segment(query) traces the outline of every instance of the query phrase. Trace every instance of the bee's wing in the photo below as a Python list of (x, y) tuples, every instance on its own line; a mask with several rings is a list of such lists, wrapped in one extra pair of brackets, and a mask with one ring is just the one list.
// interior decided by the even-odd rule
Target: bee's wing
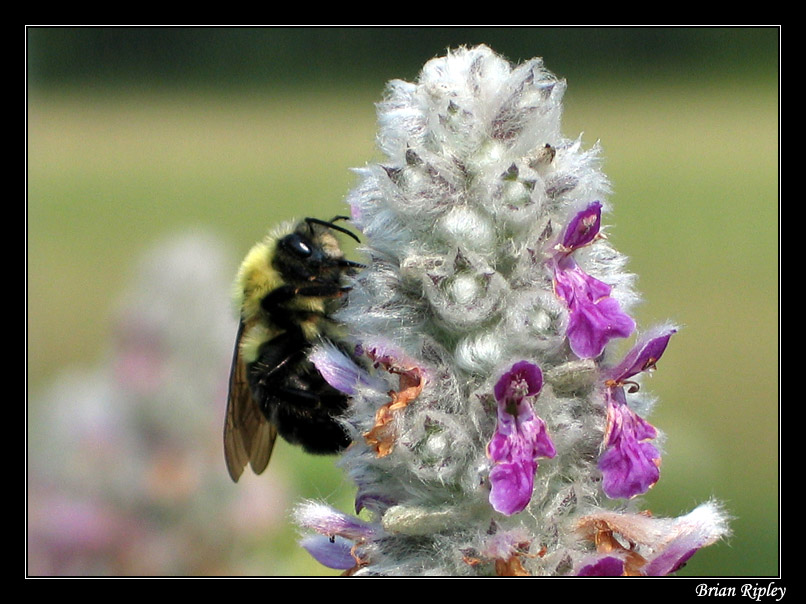
[(224, 433), (224, 449), (227, 468), (232, 480), (237, 482), (248, 463), (256, 474), (263, 472), (268, 464), (277, 435), (276, 429), (263, 415), (252, 397), (247, 378), (245, 363), (240, 359), (240, 341), (245, 327), (241, 321), (238, 331), (231, 370)]

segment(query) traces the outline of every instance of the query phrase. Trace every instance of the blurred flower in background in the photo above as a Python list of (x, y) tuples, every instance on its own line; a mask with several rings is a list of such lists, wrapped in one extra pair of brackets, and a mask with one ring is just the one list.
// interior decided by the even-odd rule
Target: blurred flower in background
[(30, 575), (178, 575), (249, 574), (249, 552), (257, 547), (254, 539), (266, 537), (285, 508), (281, 477), (274, 476), (232, 487), (222, 459), (221, 436), (228, 375), (236, 326), (229, 302), (231, 264), (222, 244), (209, 233), (181, 233), (158, 244), (140, 260), (114, 314), (112, 334), (103, 358), (95, 367), (67, 370), (43, 393), (29, 400), (28, 519), (28, 571)]

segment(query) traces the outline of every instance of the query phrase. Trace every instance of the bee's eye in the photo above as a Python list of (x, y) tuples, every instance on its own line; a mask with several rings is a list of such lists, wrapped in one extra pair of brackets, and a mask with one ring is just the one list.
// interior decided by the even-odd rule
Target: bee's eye
[(284, 240), (285, 247), (291, 252), (301, 258), (308, 258), (312, 253), (312, 249), (309, 243), (303, 238), (295, 234), (287, 237)]

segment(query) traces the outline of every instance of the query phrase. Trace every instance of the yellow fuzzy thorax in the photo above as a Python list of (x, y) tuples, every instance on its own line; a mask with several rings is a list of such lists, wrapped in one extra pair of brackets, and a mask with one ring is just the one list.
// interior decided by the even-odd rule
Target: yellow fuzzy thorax
[(269, 260), (275, 252), (276, 240), (268, 238), (254, 245), (248, 253), (241, 265), (234, 286), (234, 300), (241, 317), (245, 322), (258, 318), (260, 312), (260, 302), (268, 293), (283, 285), (284, 281), (279, 273), (271, 264)]
[[(271, 324), (261, 306), (261, 302), (266, 295), (287, 283), (280, 272), (273, 266), (271, 260), (275, 254), (278, 240), (293, 230), (293, 222), (281, 224), (271, 231), (264, 239), (253, 246), (247, 254), (240, 267), (234, 285), (234, 303), (245, 326), (240, 343), (242, 358), (247, 362), (253, 361), (258, 357), (260, 345), (281, 334), (283, 330)], [(328, 301), (323, 297), (295, 296), (284, 305), (289, 309), (303, 312), (310, 311), (311, 315), (299, 323), (306, 340), (313, 342), (325, 331), (330, 331), (332, 327), (327, 320), (322, 319), (322, 315), (326, 314)]]

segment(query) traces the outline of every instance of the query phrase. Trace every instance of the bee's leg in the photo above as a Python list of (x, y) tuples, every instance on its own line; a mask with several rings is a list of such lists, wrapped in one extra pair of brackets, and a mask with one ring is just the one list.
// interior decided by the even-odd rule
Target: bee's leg
[(276, 311), (282, 307), (281, 305), (289, 301), (297, 295), (297, 288), (290, 285), (283, 285), (273, 290), (261, 299), (261, 307), (272, 316), (273, 316)]
[(338, 297), (350, 291), (351, 288), (339, 285), (323, 284), (314, 284), (302, 287), (296, 290), (298, 295), (312, 297), (326, 297), (333, 298)]
[(338, 297), (348, 292), (350, 288), (341, 286), (336, 284), (320, 283), (314, 283), (314, 284), (297, 287), (289, 285), (284, 285), (275, 289), (261, 299), (261, 307), (272, 317), (276, 320), (280, 316), (284, 316), (287, 312), (283, 305), (297, 296), (320, 297)]

